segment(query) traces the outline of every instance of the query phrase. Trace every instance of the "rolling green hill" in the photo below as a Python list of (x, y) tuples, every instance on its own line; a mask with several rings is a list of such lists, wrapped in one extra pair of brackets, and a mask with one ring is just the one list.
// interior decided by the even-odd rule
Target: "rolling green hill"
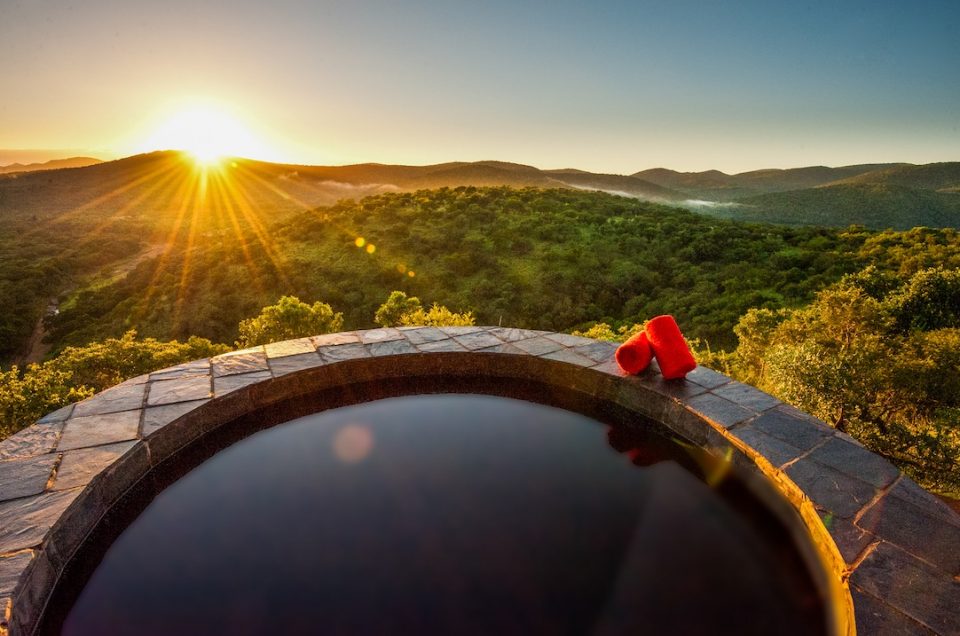
[[(0, 362), (22, 358), (44, 312), (60, 311), (48, 321), (54, 347), (120, 334), (131, 327), (161, 338), (201, 335), (223, 343), (233, 341), (238, 321), (286, 293), (327, 301), (346, 314), (348, 328), (370, 326), (374, 310), (394, 288), (461, 310), (473, 310), (480, 321), (565, 330), (600, 320), (617, 324), (668, 311), (683, 319), (692, 334), (724, 348), (732, 343), (731, 327), (747, 308), (787, 306), (807, 300), (815, 290), (866, 263), (906, 258), (887, 256), (887, 249), (862, 254), (873, 233), (743, 224), (636, 199), (639, 191), (668, 200), (687, 196), (633, 177), (594, 174), (570, 169), (549, 171), (505, 162), (452, 163), (418, 167), (370, 164), (336, 167), (281, 165), (238, 159), (204, 172), (175, 152), (159, 152), (81, 168), (0, 176), (0, 292), (7, 301), (0, 314)], [(759, 196), (742, 206), (715, 208), (712, 214), (798, 225), (893, 227), (956, 225), (958, 195), (882, 185), (840, 185)], [(945, 246), (933, 265), (951, 257), (954, 233), (928, 235)], [(377, 247), (371, 255), (353, 244), (360, 237)], [(633, 195), (627, 198), (582, 190), (599, 189)]]
[(716, 170), (683, 173), (661, 168), (650, 169), (636, 173), (632, 176), (669, 188), (690, 194), (692, 198), (719, 201), (732, 201), (760, 194), (810, 188), (901, 164), (865, 164), (834, 168), (817, 166), (789, 169), (765, 169), (730, 175)]
[(857, 232), (749, 224), (714, 219), (679, 209), (607, 194), (557, 190), (465, 187), (385, 194), (310, 210), (271, 224), (267, 232), (212, 236), (203, 241), (179, 241), (166, 255), (141, 262), (123, 277), (70, 294), (51, 327), (57, 345), (85, 343), (136, 328), (143, 335), (167, 338), (197, 335), (228, 343), (236, 339), (236, 323), (286, 294), (327, 302), (344, 314), (346, 328), (370, 328), (375, 310), (394, 289), (458, 310), (474, 312), (478, 322), (567, 331), (599, 321), (628, 325), (660, 313), (674, 313), (690, 336), (706, 339), (713, 347), (733, 347), (732, 326), (748, 308), (796, 306), (845, 273), (872, 263), (891, 269), (942, 264), (960, 265), (960, 242), (955, 231), (917, 230), (918, 234)]
[[(248, 198), (251, 204), (270, 208), (272, 213), (281, 215), (308, 207), (333, 203), (342, 198), (356, 198), (387, 191), (406, 191), (466, 185), (590, 189), (612, 189), (631, 196), (667, 201), (682, 201), (684, 195), (634, 177), (598, 174), (573, 170), (544, 171), (530, 166), (497, 161), (457, 162), (425, 166), (366, 164), (333, 167), (278, 164), (237, 158), (225, 163), (223, 169), (232, 184)], [(197, 171), (191, 160), (177, 152), (165, 151), (136, 156), (73, 170), (54, 170), (37, 173), (19, 173), (0, 176), (0, 229), (13, 229), (24, 223), (31, 226), (37, 221), (48, 221), (59, 226), (69, 226), (73, 221), (118, 216), (149, 221), (177, 207), (170, 202), (178, 195), (177, 188), (195, 180)], [(220, 171), (211, 171), (210, 178), (215, 181)]]
[(835, 183), (850, 185), (863, 185), (872, 184), (905, 187), (939, 191), (957, 191), (960, 187), (960, 162), (944, 162), (914, 166), (898, 166), (869, 172), (845, 179)]
[(740, 200), (741, 206), (728, 209), (729, 218), (746, 221), (843, 227), (851, 225), (861, 225), (874, 229), (889, 228), (903, 230), (918, 226), (933, 227), (960, 227), (960, 195), (886, 183), (848, 183), (751, 197)]
[(839, 255), (840, 235), (833, 231), (778, 229), (719, 221), (680, 209), (605, 194), (574, 191), (467, 187), (379, 195), (309, 211), (271, 223), (265, 233), (215, 234), (193, 244), (183, 235), (167, 256), (141, 263), (121, 279), (72, 295), (52, 325), (58, 343), (81, 343), (136, 327), (143, 335), (166, 337), (199, 335), (223, 342), (233, 341), (237, 322), (285, 293), (326, 301), (344, 314), (347, 328), (370, 327), (376, 308), (395, 288), (457, 310), (473, 310), (479, 322), (567, 330), (599, 319), (618, 323), (660, 313), (674, 313), (688, 325), (691, 335), (730, 345), (732, 324), (750, 306), (775, 306), (809, 297), (812, 291), (854, 266), (852, 260)]
[(347, 199), (358, 199), (372, 194), (464, 185), (588, 189), (607, 189), (630, 196), (664, 201), (681, 200), (686, 196), (633, 177), (569, 171), (542, 171), (534, 167), (498, 161), (456, 162), (426, 166), (367, 164), (328, 167), (275, 164), (238, 158), (223, 163), (222, 167), (201, 173), (193, 162), (179, 153), (167, 150), (74, 169), (48, 170), (0, 175), (0, 293), (11, 300), (12, 310), (0, 320), (0, 360), (21, 355), (43, 312), (60, 295), (93, 285), (100, 285), (127, 272), (141, 260), (159, 254), (167, 258), (177, 246), (241, 236), (265, 236), (270, 226), (305, 210)]
[(818, 225), (842, 228), (855, 223), (873, 229), (907, 229), (918, 226), (941, 227), (960, 227), (960, 162), (920, 165), (898, 164), (869, 164), (831, 168), (819, 166), (786, 170), (762, 170), (730, 175), (715, 170), (697, 173), (681, 173), (664, 169), (646, 170), (634, 175), (657, 184), (690, 194), (691, 198), (699, 200), (696, 210), (719, 217), (745, 221), (795, 225)]

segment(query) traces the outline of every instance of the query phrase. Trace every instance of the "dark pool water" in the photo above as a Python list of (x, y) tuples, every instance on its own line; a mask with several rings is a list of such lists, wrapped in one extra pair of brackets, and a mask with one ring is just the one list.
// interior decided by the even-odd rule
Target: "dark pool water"
[(536, 634), (808, 634), (822, 632), (822, 610), (802, 566), (763, 516), (751, 518), (750, 505), (706, 485), (691, 454), (664, 438), (615, 430), (579, 414), (518, 400), (476, 395), (432, 395), (393, 398), (327, 411), (264, 430), (217, 453), (162, 492), (115, 540), (63, 621), (62, 634)]

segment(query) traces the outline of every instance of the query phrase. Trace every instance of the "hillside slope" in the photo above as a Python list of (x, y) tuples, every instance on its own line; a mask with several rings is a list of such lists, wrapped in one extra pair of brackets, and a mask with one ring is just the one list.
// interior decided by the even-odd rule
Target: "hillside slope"
[(16, 163), (0, 166), (0, 174), (5, 174), (19, 172), (27, 172), (83, 167), (97, 164), (103, 162), (99, 159), (88, 157), (73, 157), (69, 158), (52, 160), (40, 163), (32, 163), (26, 164)]
[[(460, 227), (440, 224), (441, 232), (363, 211), (377, 199), (367, 199), (330, 230), (353, 235), (346, 244), (367, 233), (377, 236), (377, 254), (390, 253), (389, 241), (444, 236), (446, 252), (425, 254), (413, 242), (394, 266), (439, 262), (444, 285), (425, 287), (426, 298), (477, 310), (487, 320), (499, 320), (500, 312), (543, 292), (533, 278), (563, 290), (578, 288), (615, 297), (621, 306), (630, 299), (619, 282), (604, 283), (603, 244), (585, 241), (578, 211), (594, 206), (624, 210), (621, 216), (641, 213), (695, 228), (679, 239), (655, 233), (632, 235), (629, 252), (638, 263), (659, 239), (676, 250), (693, 249), (687, 261), (674, 263), (680, 270), (722, 256), (726, 240), (705, 229), (719, 227), (716, 217), (799, 225), (845, 226), (858, 223), (871, 228), (960, 225), (960, 195), (893, 185), (839, 185), (755, 196), (741, 205), (704, 207), (714, 218), (657, 206), (646, 208), (636, 198), (647, 197), (666, 202), (688, 199), (689, 195), (634, 177), (595, 174), (576, 170), (546, 170), (502, 161), (456, 162), (426, 166), (367, 164), (334, 167), (275, 164), (237, 158), (205, 173), (177, 152), (158, 152), (81, 168), (0, 175), (0, 295), (8, 301), (0, 317), (0, 359), (15, 359), (48, 306), (60, 298), (73, 327), (59, 331), (59, 342), (84, 342), (85, 335), (101, 335), (102, 318), (109, 313), (110, 335), (123, 326), (140, 326), (161, 337), (198, 334), (225, 340), (245, 311), (269, 304), (285, 289), (302, 289), (304, 294), (343, 300), (343, 306), (357, 307), (353, 320), (369, 319), (369, 308), (381, 302), (391, 270), (357, 273), (340, 262), (364, 257), (338, 247), (324, 252), (337, 257), (324, 267), (298, 263), (321, 278), (338, 271), (344, 278), (335, 286), (287, 285), (301, 274), (284, 268), (283, 263), (319, 248), (290, 239), (277, 243), (277, 227), (294, 237), (298, 231), (293, 220), (333, 215), (338, 201), (414, 191), (431, 209), (422, 209), (407, 198), (394, 214), (422, 223), (421, 215), (443, 215), (444, 199), (427, 191), (440, 187), (494, 187), (456, 200), (484, 223), (482, 233), (463, 235)], [(583, 320), (641, 315), (637, 308), (700, 315), (690, 307), (649, 305), (649, 298), (620, 309), (611, 299), (593, 307), (572, 308), (560, 297), (531, 313), (516, 316), (515, 322), (564, 330)], [(129, 288), (107, 303), (101, 293), (145, 266), (152, 274), (138, 283), (151, 291), (148, 298), (137, 300), (142, 289)], [(738, 315), (731, 311), (722, 319), (706, 318), (696, 332), (711, 338), (729, 337), (729, 326)], [(487, 306), (478, 308), (471, 299), (490, 299), (490, 288), (505, 281), (526, 281)], [(548, 266), (561, 268), (571, 258), (585, 274), (558, 280)], [(224, 277), (213, 289), (191, 280), (200, 267)], [(528, 186), (566, 189), (569, 200), (557, 195), (516, 194)], [(772, 296), (752, 296), (752, 303), (797, 296), (762, 283), (752, 289), (777, 289)], [(629, 194), (634, 200), (590, 195), (581, 188)], [(128, 310), (140, 302), (152, 318), (134, 321)], [(374, 276), (363, 299), (352, 285), (364, 276)], [(491, 243), (503, 225), (523, 234)], [(762, 232), (784, 237), (797, 236), (792, 228), (766, 228)], [(485, 278), (473, 287), (458, 279), (475, 271)], [(545, 234), (536, 220), (550, 214), (552, 234)], [(501, 261), (514, 263), (507, 276), (489, 264)], [(79, 315), (74, 312), (81, 298), (97, 299)], [(724, 175), (715, 171), (702, 177), (723, 184)], [(659, 290), (687, 289), (694, 278)], [(562, 242), (566, 255), (541, 246)], [(726, 291), (700, 289), (706, 299)], [(752, 258), (752, 251), (740, 249), (730, 253)], [(513, 228), (513, 216), (530, 222)], [(628, 221), (612, 217), (603, 223), (622, 224)], [(747, 274), (732, 272), (730, 281)], [(461, 270), (460, 260), (474, 264)]]
[(960, 265), (960, 243), (954, 230), (918, 230), (906, 235), (747, 224), (714, 219), (676, 208), (591, 191), (467, 187), (384, 194), (312, 210), (269, 225), (263, 234), (227, 235), (190, 244), (186, 236), (165, 256), (143, 262), (122, 278), (70, 295), (52, 326), (57, 346), (84, 343), (135, 328), (143, 335), (182, 338), (193, 333), (226, 343), (235, 340), (237, 322), (286, 294), (327, 302), (344, 314), (346, 329), (370, 327), (376, 309), (394, 289), (461, 311), (473, 311), (478, 322), (565, 331), (595, 321), (632, 324), (662, 313), (675, 314), (689, 336), (707, 339), (715, 347), (733, 346), (732, 327), (748, 308), (794, 306), (843, 274), (873, 262), (899, 269), (917, 247), (937, 246), (937, 260), (922, 263)]
[[(424, 166), (385, 165), (372, 163), (343, 166), (309, 166), (272, 163), (239, 158), (224, 162), (222, 170), (253, 203), (270, 207), (280, 214), (331, 203), (344, 198), (356, 198), (387, 191), (407, 191), (466, 185), (614, 190), (631, 196), (667, 201), (684, 200), (685, 195), (634, 177), (573, 171), (544, 171), (531, 166), (498, 161), (456, 162)], [(77, 170), (50, 170), (39, 173), (16, 173), (0, 176), (0, 227), (14, 219), (28, 218), (32, 221), (66, 215), (73, 217), (90, 212), (102, 217), (120, 213), (147, 218), (170, 208), (169, 201), (177, 187), (195, 180), (197, 171), (192, 161), (177, 152), (161, 151), (93, 165)], [(215, 179), (217, 171), (211, 171), (211, 179)]]
[(960, 195), (890, 184), (853, 184), (834, 185), (787, 192), (767, 194), (741, 199), (742, 205), (725, 211), (730, 218), (747, 221), (780, 223), (796, 225), (815, 225), (841, 227), (860, 225), (873, 229), (889, 228), (903, 230), (915, 227), (960, 227)]
[(641, 171), (631, 175), (659, 185), (687, 193), (693, 198), (720, 201), (732, 201), (760, 194), (810, 188), (900, 164), (864, 164), (839, 167), (814, 166), (791, 169), (765, 169), (735, 174), (727, 174), (717, 170), (684, 173), (662, 168)]
[(778, 228), (721, 221), (676, 208), (593, 191), (463, 187), (384, 194), (313, 210), (268, 225), (267, 231), (191, 242), (183, 235), (167, 256), (142, 263), (121, 279), (71, 295), (53, 324), (56, 344), (83, 343), (135, 327), (143, 335), (166, 337), (199, 335), (223, 342), (235, 340), (237, 323), (285, 293), (327, 302), (344, 314), (346, 328), (371, 327), (375, 310), (395, 288), (457, 310), (473, 310), (479, 322), (564, 331), (594, 320), (639, 321), (660, 313), (674, 313), (692, 336), (706, 338), (716, 345), (731, 345), (733, 324), (747, 308), (803, 301), (818, 287), (852, 267), (852, 261), (833, 252), (842, 241), (838, 232), (813, 229)]
[(268, 236), (270, 226), (312, 209), (346, 199), (360, 199), (373, 194), (466, 185), (614, 190), (635, 197), (677, 201), (685, 196), (635, 178), (611, 175), (551, 173), (529, 166), (499, 161), (455, 162), (426, 166), (401, 166), (374, 164), (329, 167), (279, 164), (236, 158), (204, 172), (183, 154), (167, 150), (79, 168), (0, 174), (0, 294), (10, 299), (10, 311), (0, 319), (0, 359), (18, 354), (45, 310), (60, 294), (113, 279), (136, 265), (141, 259), (157, 254), (166, 259), (183, 246), (214, 241), (241, 241), (253, 236), (262, 244)]
[(838, 181), (833, 184), (854, 185), (863, 185), (872, 184), (915, 188), (938, 191), (960, 191), (960, 162), (944, 162), (913, 166), (899, 166), (873, 171)]

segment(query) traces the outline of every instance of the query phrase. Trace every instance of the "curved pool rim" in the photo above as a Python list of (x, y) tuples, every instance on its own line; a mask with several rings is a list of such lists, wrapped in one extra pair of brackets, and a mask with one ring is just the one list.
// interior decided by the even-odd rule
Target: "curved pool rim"
[[(684, 380), (664, 381), (655, 366), (640, 376), (626, 376), (612, 359), (616, 345), (563, 334), (496, 327), (418, 327), (347, 332), (276, 343), (181, 365), (129, 380), (88, 400), (54, 412), (0, 444), (0, 456), (7, 465), (13, 488), (0, 488), (0, 521), (0, 602), (5, 606), (6, 624), (12, 634), (33, 634), (53, 589), (73, 555), (103, 517), (131, 487), (175, 454), (202, 446), (209, 436), (254, 413), (271, 413), (272, 425), (327, 408), (330, 395), (354, 394), (362, 402), (364, 388), (401, 383), (407, 392), (433, 393), (437, 378), (455, 379), (485, 392), (509, 397), (526, 386), (539, 396), (535, 401), (562, 407), (585, 397), (611, 406), (611, 410), (653, 421), (728, 462), (789, 530), (828, 603), (830, 632), (846, 634), (870, 633), (878, 627), (924, 625), (934, 633), (949, 633), (955, 581), (949, 572), (932, 566), (929, 554), (960, 529), (960, 518), (886, 462), (841, 433), (762, 392), (700, 366)], [(884, 512), (909, 505), (936, 521), (918, 536), (912, 525)], [(856, 488), (823, 488), (824, 470), (856, 480)], [(909, 598), (918, 582), (935, 600), (911, 607)], [(910, 569), (902, 583), (889, 576), (889, 563)], [(839, 452), (848, 468), (842, 473), (829, 463)]]

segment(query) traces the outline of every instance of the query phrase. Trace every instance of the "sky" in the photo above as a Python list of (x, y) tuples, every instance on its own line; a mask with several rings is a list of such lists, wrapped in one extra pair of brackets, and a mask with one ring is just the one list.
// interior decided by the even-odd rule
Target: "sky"
[(363, 1), (291, 0), (212, 2), (201, 0), (0, 0), (0, 150), (0, 164), (14, 160), (10, 150), (35, 150), (116, 158), (178, 141), (165, 132), (177, 117), (199, 109), (229, 122), (222, 134), (245, 139), (254, 158), (314, 164), (381, 163), (426, 164), (457, 160), (499, 159), (550, 168), (570, 167), (621, 174), (661, 166), (685, 171), (713, 169), (735, 172), (761, 168), (904, 161), (915, 163), (960, 160), (960, 1), (783, 2), (593, 1)]

